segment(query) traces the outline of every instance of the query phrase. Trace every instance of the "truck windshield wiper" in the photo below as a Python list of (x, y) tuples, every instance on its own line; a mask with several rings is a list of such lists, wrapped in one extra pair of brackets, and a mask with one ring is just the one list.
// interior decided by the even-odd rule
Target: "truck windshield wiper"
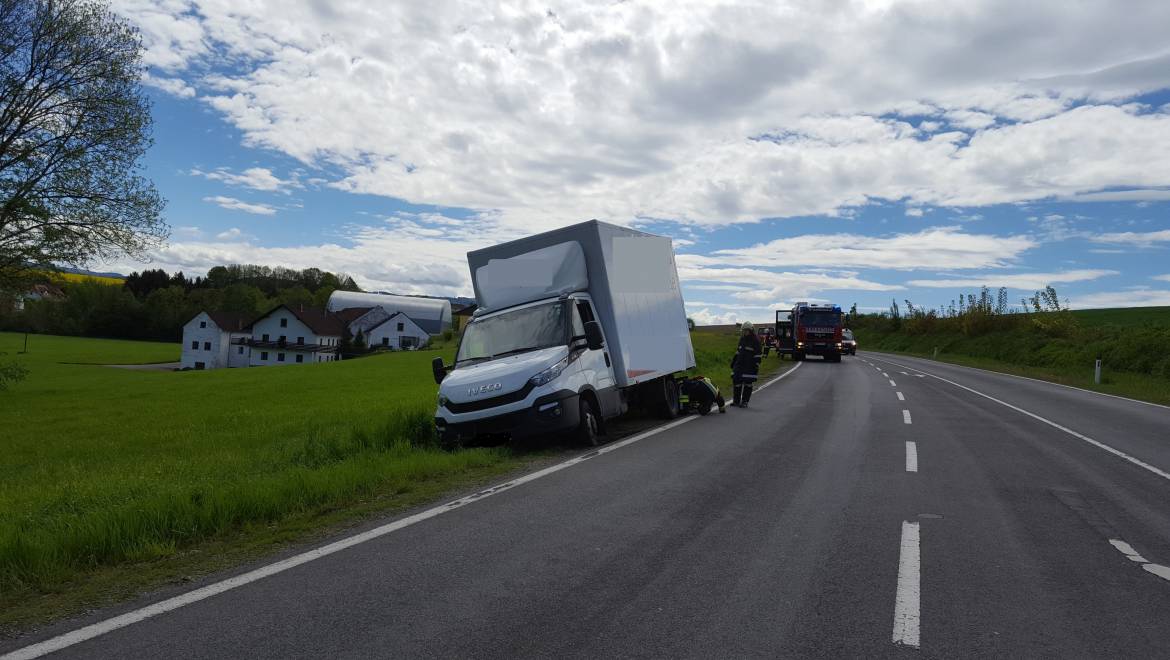
[(526, 348), (522, 348), (514, 349), (493, 355), (491, 358), (494, 359), (511, 355), (539, 350), (540, 350), (540, 347), (530, 347)]

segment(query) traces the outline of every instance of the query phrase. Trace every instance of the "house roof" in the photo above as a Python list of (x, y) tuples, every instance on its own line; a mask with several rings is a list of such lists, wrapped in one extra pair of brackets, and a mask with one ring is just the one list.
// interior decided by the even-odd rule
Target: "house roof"
[(425, 332), (429, 332), (421, 323), (403, 312), (396, 312), (396, 313), (384, 319), (370, 328), (367, 332), (371, 332), (375, 329), (399, 317), (406, 318)]
[(345, 336), (345, 324), (334, 314), (322, 308), (302, 306), (292, 306), (281, 304), (253, 321), (253, 325), (282, 309), (287, 310), (317, 335), (336, 336)]
[(250, 319), (252, 315), (247, 315), (229, 312), (209, 312), (207, 314), (216, 324), (222, 330), (232, 332), (248, 331), (251, 327), (252, 323)]
[(332, 312), (334, 315), (347, 325), (363, 316), (374, 308), (372, 307), (350, 307)]

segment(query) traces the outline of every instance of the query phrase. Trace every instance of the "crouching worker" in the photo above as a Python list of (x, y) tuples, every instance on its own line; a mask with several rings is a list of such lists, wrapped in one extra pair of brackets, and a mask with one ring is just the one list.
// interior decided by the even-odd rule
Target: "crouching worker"
[(741, 327), (741, 335), (737, 351), (731, 362), (733, 385), (733, 406), (742, 407), (747, 407), (750, 400), (754, 384), (757, 379), (761, 360), (761, 346), (752, 324), (745, 321)]
[(707, 415), (713, 406), (717, 406), (720, 413), (725, 413), (725, 401), (716, 385), (706, 377), (700, 376), (695, 376), (681, 381), (680, 386), (680, 393), (684, 398), (682, 402), (687, 409), (693, 409), (701, 415)]

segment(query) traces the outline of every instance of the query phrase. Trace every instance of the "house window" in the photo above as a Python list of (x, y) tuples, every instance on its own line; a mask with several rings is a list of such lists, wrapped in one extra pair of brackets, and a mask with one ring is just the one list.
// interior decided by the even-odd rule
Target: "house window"
[(238, 354), (242, 355), (244, 352), (244, 348), (243, 346), (239, 346), (238, 349)]
[(304, 345), (304, 337), (298, 337), (296, 342), (298, 346), (299, 345)]
[(192, 341), (192, 347), (191, 345), (192, 350), (198, 350), (199, 348), (199, 342), (197, 341)]
[(403, 332), (404, 330), (404, 322), (398, 322), (397, 325), (397, 331), (399, 332)]
[(304, 358), (303, 354), (296, 354), (295, 359), (296, 363), (302, 363)]
[(381, 341), (382, 346), (389, 346), (389, 337), (387, 336), (382, 338), (382, 343)]
[(211, 343), (209, 342), (204, 342), (204, 350), (211, 350)]
[(261, 352), (260, 358), (263, 362), (268, 360), (268, 352)]
[(200, 324), (200, 328), (206, 328), (206, 321), (201, 321)]
[(269, 340), (269, 334), (263, 334), (262, 337), (262, 341), (264, 342), (268, 342)]
[(204, 362), (195, 362), (195, 364), (194, 368), (197, 370), (204, 370), (206, 366)]
[(286, 343), (286, 336), (282, 335), (281, 335), (278, 340), (281, 345), (282, 343), (282, 345)]
[(287, 327), (288, 319), (286, 318), (281, 318), (280, 321), (280, 327), (284, 328)]
[(285, 353), (280, 353), (278, 354), (277, 355), (277, 361), (280, 362), (284, 362), (285, 360)]

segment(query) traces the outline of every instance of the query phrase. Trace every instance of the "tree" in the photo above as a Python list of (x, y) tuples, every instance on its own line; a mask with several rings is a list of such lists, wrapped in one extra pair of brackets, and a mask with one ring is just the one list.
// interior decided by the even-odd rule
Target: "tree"
[(170, 283), (170, 277), (163, 269), (149, 269), (139, 273), (134, 271), (123, 281), (123, 287), (130, 291), (140, 299), (144, 299), (155, 290), (167, 287)]
[(140, 84), (143, 48), (138, 33), (98, 0), (0, 0), (0, 288), (13, 288), (27, 280), (33, 267), (50, 268), (59, 264), (84, 265), (92, 260), (124, 255), (139, 257), (166, 238), (169, 231), (160, 216), (164, 203), (151, 182), (140, 175), (140, 160), (150, 143), (150, 106)]

